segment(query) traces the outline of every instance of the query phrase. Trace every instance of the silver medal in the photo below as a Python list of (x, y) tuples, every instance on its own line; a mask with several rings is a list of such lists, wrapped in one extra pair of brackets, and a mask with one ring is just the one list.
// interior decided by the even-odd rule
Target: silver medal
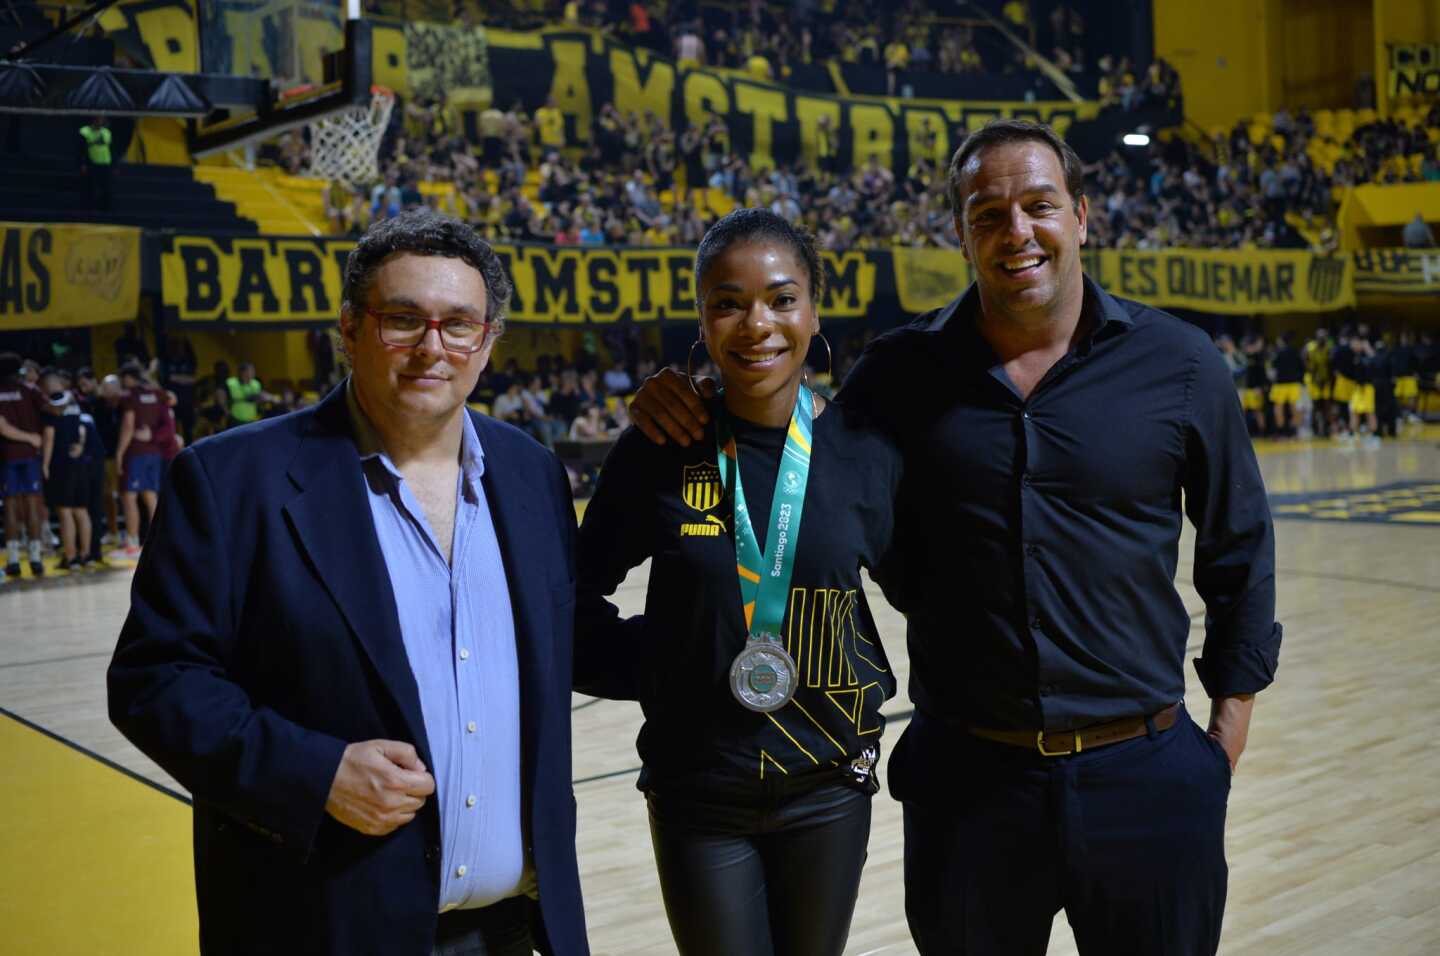
[(794, 695), (796, 683), (796, 664), (774, 635), (758, 635), (756, 639), (748, 641), (746, 646), (736, 657), (730, 669), (730, 682), (732, 693), (741, 705), (754, 712), (769, 712), (781, 709)]

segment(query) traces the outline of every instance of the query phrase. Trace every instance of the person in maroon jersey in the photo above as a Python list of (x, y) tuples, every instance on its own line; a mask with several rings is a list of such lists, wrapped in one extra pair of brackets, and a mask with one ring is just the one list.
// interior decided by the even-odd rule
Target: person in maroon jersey
[(165, 392), (144, 379), (142, 367), (137, 363), (128, 363), (120, 369), (121, 383), (127, 393), (121, 404), (122, 415), (116, 453), (117, 470), (121, 476), (120, 486), (125, 528), (121, 541), (121, 556), (134, 558), (139, 553), (140, 527), (140, 503), (144, 504), (147, 520), (154, 516), (166, 453), (174, 439), (175, 423)]
[(0, 354), (0, 460), (4, 463), (0, 476), (0, 489), (5, 501), (5, 528), (7, 543), (6, 576), (19, 577), (21, 573), (21, 533), (24, 525), (29, 535), (29, 561), (32, 573), (37, 577), (45, 573), (41, 555), (41, 499), (42, 483), (40, 453), (43, 435), (41, 412), (44, 402), (39, 392), (22, 379), (22, 358), (14, 353)]

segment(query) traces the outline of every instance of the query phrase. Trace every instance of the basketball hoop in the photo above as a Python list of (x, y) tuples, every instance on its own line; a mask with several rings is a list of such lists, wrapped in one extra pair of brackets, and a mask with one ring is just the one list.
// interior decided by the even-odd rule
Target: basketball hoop
[(379, 178), (378, 161), (379, 148), (395, 102), (394, 94), (388, 89), (379, 85), (371, 87), (370, 104), (350, 107), (310, 123), (310, 175), (329, 180), (339, 180), (353, 187), (365, 185)]

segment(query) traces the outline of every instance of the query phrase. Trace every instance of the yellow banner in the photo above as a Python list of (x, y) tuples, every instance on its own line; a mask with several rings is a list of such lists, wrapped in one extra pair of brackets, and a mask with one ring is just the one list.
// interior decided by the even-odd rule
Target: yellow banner
[(1440, 44), (1410, 43), (1410, 44), (1388, 44), (1389, 70), (1388, 95), (1392, 97), (1433, 97), (1440, 93)]
[(745, 156), (754, 169), (803, 160), (814, 164), (825, 154), (843, 160), (842, 165), (862, 165), (871, 157), (899, 172), (923, 156), (942, 169), (965, 133), (996, 117), (1016, 117), (1047, 122), (1063, 135), (1072, 122), (1097, 116), (1098, 103), (935, 100), (833, 95), (807, 92), (750, 77), (738, 71), (681, 67), (646, 50), (610, 41), (596, 34), (576, 31), (519, 32), (487, 30), (497, 105), (519, 101), (537, 105), (552, 97), (568, 121), (570, 145), (592, 141), (592, 124), (602, 105), (611, 102), (623, 114), (655, 114), (677, 131), (687, 124), (703, 128), (713, 116), (723, 120), (730, 134), (732, 150)]
[(1353, 254), (1354, 272), (1354, 285), (1358, 295), (1440, 296), (1440, 249), (1417, 250), (1411, 249), (1383, 249), (1362, 251)]
[[(1112, 294), (1162, 308), (1182, 308), (1213, 313), (1245, 315), (1327, 311), (1354, 305), (1356, 293), (1346, 258), (1321, 256), (1305, 251), (1176, 249), (1161, 251), (1101, 250), (1082, 253), (1085, 272)], [(973, 280), (973, 270), (958, 250), (894, 249), (895, 288), (903, 310), (919, 312), (942, 306)]]
[[(344, 262), (356, 242), (350, 239), (196, 236), (172, 236), (158, 239), (163, 302), (167, 315), (182, 322), (290, 323), (301, 324), (335, 320), (340, 307)], [(694, 318), (693, 249), (566, 247), (531, 245), (496, 245), (515, 286), (509, 316), (516, 322), (571, 324)], [(876, 298), (878, 265), (873, 254), (852, 253), (824, 255), (827, 287), (821, 314), (840, 319), (866, 316)]]
[[(1327, 312), (1354, 306), (1357, 294), (1440, 295), (1440, 251), (1376, 250), (1344, 257), (1289, 250), (1220, 251), (1178, 249), (1161, 251), (1103, 250), (1082, 252), (1083, 270), (1114, 295), (1159, 307), (1243, 316)], [(155, 237), (166, 317), (185, 323), (253, 323), (311, 325), (337, 319), (344, 264), (355, 240), (305, 237), (237, 237), (192, 235)], [(575, 325), (695, 319), (692, 249), (501, 244), (495, 246), (515, 287), (510, 316), (517, 323)], [(974, 271), (958, 250), (897, 248), (821, 254), (826, 286), (820, 309), (823, 318), (866, 318), (886, 323), (944, 305), (974, 282)]]
[(75, 327), (134, 320), (138, 310), (141, 262), (140, 230), (134, 227), (67, 224), (0, 223), (0, 331)]

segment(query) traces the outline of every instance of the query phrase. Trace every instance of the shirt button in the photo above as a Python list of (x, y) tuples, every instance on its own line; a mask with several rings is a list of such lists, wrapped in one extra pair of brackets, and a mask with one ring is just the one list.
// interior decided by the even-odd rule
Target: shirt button
[(1027, 421), (1031, 419), (1031, 414), (1028, 410), (1022, 412), (1022, 418)]
[(1031, 624), (1032, 628), (1036, 630), (1043, 630), (1043, 626), (1041, 618), (1037, 617), (1033, 619)]
[(1022, 474), (1022, 484), (1029, 486), (1031, 482), (1031, 474), (1027, 471)]
[(463, 877), (466, 875), (467, 869), (465, 865), (459, 865), (456, 870), (455, 873), (457, 877)]
[(475, 795), (469, 795), (466, 800), (466, 804), (467, 808), (472, 808), (477, 804), (477, 799)]
[(1040, 549), (1039, 549), (1038, 545), (1031, 544), (1026, 546), (1026, 553), (1032, 557), (1038, 555)]
[(467, 732), (472, 734), (476, 732), (477, 726), (475, 721), (469, 721), (466, 726)]
[(459, 656), (461, 660), (467, 660), (469, 656), (469, 652), (468, 649), (461, 648), (459, 652)]
[(1040, 694), (1043, 696), (1051, 696), (1055, 694), (1057, 689), (1055, 685), (1047, 683), (1040, 686)]

